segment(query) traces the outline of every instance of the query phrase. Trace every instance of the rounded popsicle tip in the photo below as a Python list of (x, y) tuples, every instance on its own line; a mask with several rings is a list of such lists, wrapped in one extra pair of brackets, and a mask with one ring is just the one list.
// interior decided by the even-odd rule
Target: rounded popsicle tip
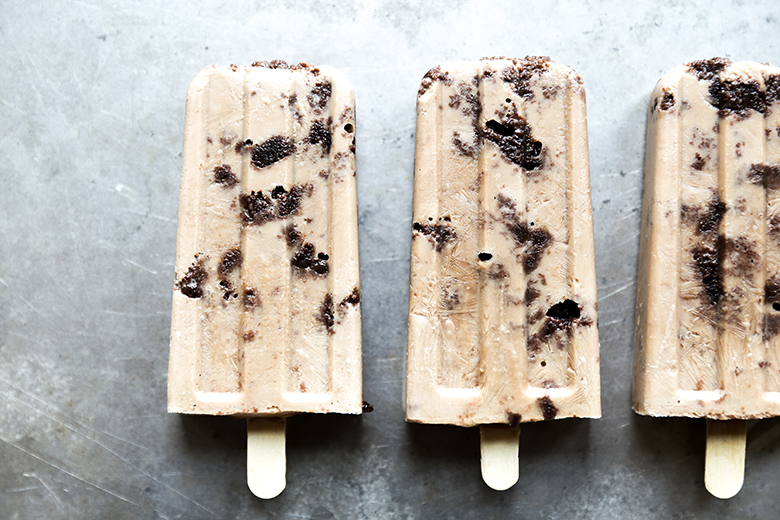
[(253, 494), (262, 499), (270, 499), (279, 495), (286, 488), (286, 443), (285, 439), (286, 423), (284, 418), (252, 418), (247, 420), (247, 484)]
[(519, 436), (520, 430), (519, 426), (491, 425), (480, 425), (481, 471), (484, 482), (491, 488), (498, 491), (504, 491), (516, 484), (519, 478)]
[(727, 421), (707, 419), (707, 434), (705, 464), (705, 487), (715, 497), (721, 499), (729, 499), (736, 495), (743, 485), (746, 438), (746, 421), (740, 420), (727, 420)]

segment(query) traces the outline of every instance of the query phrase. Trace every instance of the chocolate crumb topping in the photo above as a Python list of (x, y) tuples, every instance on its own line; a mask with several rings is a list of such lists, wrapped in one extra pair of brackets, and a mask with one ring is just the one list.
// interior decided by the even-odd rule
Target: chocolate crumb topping
[(418, 222), (413, 222), (413, 231), (427, 236), (429, 240), (437, 252), (441, 253), (447, 244), (457, 239), (457, 234), (452, 226), (446, 222), (434, 224), (421, 224)]
[(726, 117), (733, 114), (739, 119), (744, 119), (750, 116), (750, 110), (763, 114), (766, 112), (766, 96), (758, 82), (754, 80), (743, 81), (737, 80), (731, 80), (721, 81), (713, 80), (709, 89), (710, 101), (712, 105), (719, 109), (719, 117)]
[(511, 427), (515, 427), (519, 425), (522, 419), (522, 415), (518, 413), (510, 412), (506, 411), (506, 420), (507, 424)]
[(505, 82), (510, 83), (516, 94), (529, 100), (533, 99), (534, 95), (531, 86), (531, 80), (534, 75), (540, 76), (549, 70), (549, 58), (545, 57), (526, 57), (525, 59), (519, 60), (512, 60), (516, 67), (507, 67), (502, 72), (502, 78)]
[(708, 60), (698, 60), (687, 64), (689, 71), (693, 74), (700, 80), (711, 80), (717, 76), (727, 66), (731, 64), (731, 60), (716, 57)]
[(436, 66), (428, 71), (422, 79), (418, 92), (418, 97), (422, 95), (430, 89), (434, 82), (439, 81), (446, 85), (451, 85), (452, 80), (449, 75), (441, 70), (440, 66)]
[(235, 186), (239, 182), (235, 175), (232, 171), (231, 166), (226, 164), (222, 164), (215, 167), (213, 171), (215, 178), (215, 182), (222, 185), (226, 187), (231, 187)]
[(362, 401), (362, 413), (369, 413), (374, 411), (374, 407), (369, 403), (366, 401)]
[(543, 418), (547, 421), (555, 419), (559, 411), (557, 407), (550, 398), (549, 396), (544, 396), (537, 400), (538, 405), (542, 412)]
[(248, 331), (243, 334), (243, 340), (246, 342), (250, 342), (254, 340), (255, 338), (255, 332), (253, 331)]
[(202, 259), (197, 259), (188, 270), (184, 277), (176, 283), (176, 287), (186, 296), (194, 299), (201, 298), (204, 294), (202, 286), (209, 276), (203, 267)]
[(780, 101), (780, 75), (776, 74), (772, 74), (765, 78), (766, 99), (767, 105)]
[(316, 67), (304, 62), (292, 65), (288, 64), (283, 60), (272, 60), (270, 61), (256, 61), (251, 64), (252, 67), (258, 67), (272, 69), (294, 70), (305, 71), (310, 73), (315, 76), (320, 75), (320, 70)]
[(300, 276), (312, 275), (317, 276), (327, 276), (329, 272), (328, 256), (323, 253), (317, 254), (313, 244), (307, 242), (293, 255), (291, 262), (294, 272)]
[(281, 136), (275, 136), (262, 143), (251, 147), (251, 162), (254, 167), (258, 169), (263, 169), (295, 153), (296, 149), (294, 142), (290, 138)]

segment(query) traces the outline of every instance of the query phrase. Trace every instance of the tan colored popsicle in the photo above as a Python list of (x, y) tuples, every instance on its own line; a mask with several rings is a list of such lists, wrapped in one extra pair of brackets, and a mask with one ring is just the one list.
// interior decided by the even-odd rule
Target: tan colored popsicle
[[(361, 413), (361, 340), (354, 140), (354, 100), (349, 82), (335, 69), (276, 61), (257, 63), (250, 67), (206, 67), (193, 81), (188, 91), (173, 302), (168, 391), (168, 412), (278, 418), (297, 413)], [(275, 432), (284, 436), (284, 428), (254, 428), (248, 432)]]
[[(660, 79), (654, 91), (649, 111), (634, 366), (634, 408), (638, 413), (655, 416), (705, 417), (712, 420), (763, 418), (780, 414), (780, 215), (780, 69), (751, 62), (734, 63), (718, 58), (679, 66)], [(708, 488), (723, 499), (736, 493), (742, 485), (743, 465), (723, 492), (710, 472), (705, 478)], [(744, 426), (730, 429), (742, 433), (741, 440), (731, 432), (725, 435), (741, 445), (744, 462)], [(723, 438), (724, 425), (712, 425), (710, 439)], [(707, 469), (720, 466), (709, 458), (719, 451), (708, 445)]]
[(494, 430), (482, 438), (508, 453), (507, 443), (513, 439), (517, 466), (517, 424), (528, 421), (600, 416), (599, 358), (596, 293), (584, 88), (578, 75), (571, 69), (542, 58), (511, 59), (493, 58), (475, 62), (454, 62), (430, 69), (419, 89), (406, 396), (407, 421), (468, 426), (505, 423), (516, 430)]

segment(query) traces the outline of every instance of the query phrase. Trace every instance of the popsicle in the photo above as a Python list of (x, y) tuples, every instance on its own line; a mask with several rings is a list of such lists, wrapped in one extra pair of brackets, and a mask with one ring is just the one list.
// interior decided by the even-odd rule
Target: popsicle
[(406, 419), (411, 422), (468, 426), (483, 425), (481, 436), (483, 479), (494, 489), (506, 489), (518, 481), (519, 422), (600, 416), (599, 352), (594, 247), (590, 193), (585, 95), (581, 79), (573, 70), (541, 56), (522, 59), (487, 58), (477, 62), (452, 62), (433, 68), (424, 76), (418, 93), (415, 179), (406, 390)]
[(168, 389), (168, 412), (248, 417), (248, 477), (251, 490), (266, 499), (276, 495), (285, 487), (284, 418), (299, 412), (361, 414), (361, 325), (358, 256), (353, 92), (344, 76), (332, 68), (272, 61), (248, 66), (208, 67), (197, 75), (188, 90), (173, 297)]
[(780, 415), (780, 190), (780, 69), (766, 65), (717, 58), (680, 65), (661, 78), (654, 90), (649, 108), (635, 343), (633, 401), (636, 412), (646, 415), (709, 418), (705, 484), (714, 495), (727, 499), (741, 489), (744, 471), (745, 420)]

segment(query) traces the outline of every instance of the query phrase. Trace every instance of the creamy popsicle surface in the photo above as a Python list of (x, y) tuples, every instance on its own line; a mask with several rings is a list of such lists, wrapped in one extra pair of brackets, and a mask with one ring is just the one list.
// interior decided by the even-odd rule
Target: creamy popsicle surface
[(297, 412), (361, 413), (361, 346), (354, 132), (354, 103), (351, 87), (343, 76), (331, 68), (273, 61), (256, 63), (249, 67), (207, 67), (193, 81), (188, 91), (173, 301), (168, 390), (168, 411), (184, 413), (251, 416), (282, 416)]
[(453, 62), (433, 68), (424, 76), (418, 93), (414, 207), (407, 369), (406, 410), (408, 421), (469, 426), (494, 423), (506, 424), (571, 417), (600, 417), (599, 357), (596, 293), (584, 87), (574, 70), (539, 57), (522, 59), (491, 58), (476, 62)]
[(780, 414), (780, 69), (766, 65), (715, 58), (679, 66), (659, 80), (649, 107), (634, 363), (634, 408), (639, 414), (737, 419), (761, 418)]

